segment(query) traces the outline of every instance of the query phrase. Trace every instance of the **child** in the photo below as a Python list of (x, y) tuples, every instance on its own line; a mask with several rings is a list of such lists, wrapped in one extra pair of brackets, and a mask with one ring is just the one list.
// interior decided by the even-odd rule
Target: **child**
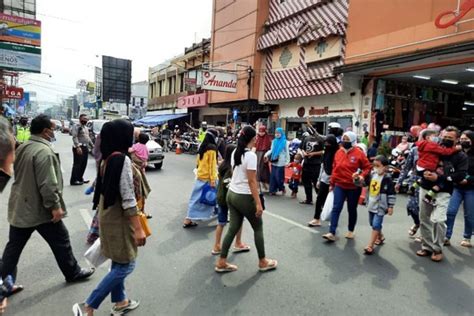
[(373, 171), (366, 180), (366, 185), (370, 186), (368, 189), (367, 202), (369, 214), (369, 222), (372, 228), (371, 236), (368, 244), (364, 251), (365, 254), (370, 255), (374, 253), (374, 245), (383, 245), (385, 238), (382, 232), (382, 225), (384, 216), (387, 214), (391, 216), (393, 213), (393, 209), (396, 199), (394, 186), (391, 176), (386, 173), (389, 162), (387, 158), (381, 154), (375, 157), (373, 164)]
[[(410, 189), (409, 193), (412, 194), (421, 184), (424, 178), (424, 172), (427, 171), (436, 172), (440, 160), (440, 156), (449, 156), (459, 150), (457, 147), (449, 148), (443, 147), (438, 144), (439, 139), (437, 131), (433, 130), (424, 130), (421, 135), (422, 139), (416, 143), (419, 154), (419, 158), (416, 167), (417, 174), (420, 178)], [(440, 191), (441, 182), (437, 182), (423, 181), (424, 187), (429, 187), (429, 190), (424, 197), (423, 201), (433, 206), (436, 206), (436, 193)]]
[[(221, 163), (218, 169), (217, 201), (218, 209), (218, 224), (216, 228), (215, 242), (212, 252), (211, 250), (212, 255), (219, 255), (221, 252), (221, 240), (224, 227), (227, 223), (228, 219), (228, 209), (226, 199), (227, 193), (232, 177), (231, 158), (236, 146), (231, 144), (227, 146), (225, 150), (224, 159)], [(250, 247), (241, 242), (242, 227), (236, 235), (234, 250), (234, 253), (249, 251)]]
[(303, 157), (299, 154), (295, 154), (294, 161), (287, 166), (292, 169), (292, 174), (291, 178), (289, 182), (289, 188), (292, 192), (291, 196), (293, 199), (297, 198), (298, 188), (302, 175), (302, 166), (301, 162)]
[(146, 146), (147, 142), (149, 141), (149, 137), (148, 135), (144, 133), (140, 133), (138, 137), (138, 142), (133, 145), (129, 152), (131, 155), (132, 161), (140, 168), (141, 168), (144, 172), (147, 165), (147, 163), (149, 156), (148, 150)]

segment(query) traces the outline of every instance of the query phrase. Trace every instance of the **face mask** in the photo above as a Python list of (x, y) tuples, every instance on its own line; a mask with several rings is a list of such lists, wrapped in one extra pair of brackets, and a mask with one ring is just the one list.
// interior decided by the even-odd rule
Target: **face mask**
[(47, 134), (48, 140), (50, 143), (54, 143), (56, 140), (55, 135), (53, 131), (51, 131), (52, 135), (48, 133)]
[(443, 139), (442, 141), (442, 145), (448, 148), (450, 148), (454, 146), (454, 141), (449, 139)]
[(299, 164), (301, 161), (299, 160), (294, 160), (294, 162)]
[(470, 149), (471, 147), (471, 142), (469, 141), (462, 141), (461, 144), (462, 148), (465, 149)]
[(4, 189), (9, 181), (11, 177), (2, 170), (0, 170), (0, 193), (3, 192)]
[(280, 136), (282, 135), (278, 134), (274, 136), (276, 137), (275, 138), (279, 139), (282, 137)]
[(435, 136), (433, 136), (432, 138), (431, 136), (431, 141), (437, 143), (439, 143), (439, 137)]
[(345, 148), (347, 150), (351, 148), (352, 148), (352, 142), (348, 141), (343, 141), (342, 144), (343, 148)]
[(378, 175), (380, 175), (384, 174), (385, 170), (384, 167), (375, 167), (374, 170)]

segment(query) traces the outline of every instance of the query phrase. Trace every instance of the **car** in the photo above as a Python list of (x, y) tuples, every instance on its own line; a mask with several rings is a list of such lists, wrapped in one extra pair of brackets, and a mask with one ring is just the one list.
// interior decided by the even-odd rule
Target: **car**
[(96, 119), (88, 121), (87, 125), (86, 125), (89, 130), (89, 135), (93, 143), (95, 144), (95, 142), (97, 135), (99, 135), (103, 126), (109, 120), (105, 120)]
[(55, 131), (57, 131), (61, 130), (62, 126), (61, 121), (55, 119), (51, 119), (52, 123), (53, 121), (55, 125)]
[(70, 120), (69, 129), (69, 134), (72, 135), (72, 130), (75, 125), (79, 125), (80, 124), (79, 119), (72, 119)]
[(62, 123), (61, 132), (65, 134), (69, 134), (70, 132), (70, 122), (66, 120), (62, 121)]
[(146, 146), (148, 150), (149, 156), (149, 157), (147, 162), (149, 166), (153, 166), (156, 169), (161, 169), (163, 165), (164, 157), (162, 146), (157, 143), (154, 139), (150, 137), (150, 139), (147, 143)]

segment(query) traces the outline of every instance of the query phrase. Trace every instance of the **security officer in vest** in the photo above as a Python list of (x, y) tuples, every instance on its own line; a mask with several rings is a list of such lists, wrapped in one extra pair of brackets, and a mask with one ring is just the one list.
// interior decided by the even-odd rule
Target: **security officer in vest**
[(17, 143), (17, 147), (18, 146), (24, 143), (29, 140), (31, 135), (30, 132), (28, 124), (28, 118), (24, 116), (22, 116), (19, 121), (19, 122), (16, 126), (15, 130), (15, 134)]
[(89, 182), (89, 180), (84, 180), (83, 176), (87, 166), (89, 149), (93, 147), (93, 144), (91, 140), (89, 135), (89, 131), (86, 125), (88, 121), (88, 118), (86, 114), (81, 114), (79, 118), (80, 123), (73, 126), (72, 130), (73, 148), (73, 167), (70, 181), (70, 185), (81, 185)]
[(198, 132), (198, 139), (199, 143), (202, 143), (204, 140), (206, 134), (207, 128), (207, 122), (203, 121), (201, 125), (201, 127)]

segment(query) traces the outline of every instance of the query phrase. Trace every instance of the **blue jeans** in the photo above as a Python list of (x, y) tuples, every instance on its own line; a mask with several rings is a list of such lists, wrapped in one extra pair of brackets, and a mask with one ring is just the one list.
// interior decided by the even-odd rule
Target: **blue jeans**
[(112, 302), (116, 303), (124, 301), (127, 297), (126, 296), (124, 285), (125, 278), (130, 274), (131, 274), (135, 267), (135, 261), (125, 264), (120, 264), (112, 261), (112, 266), (110, 271), (99, 284), (86, 301), (86, 304), (94, 309), (98, 309), (100, 305), (103, 301), (108, 295), (110, 292)]
[(228, 207), (226, 206), (220, 206), (219, 204), (218, 209), (218, 224), (222, 226), (224, 226), (227, 224), (228, 220)]
[(369, 210), (369, 224), (371, 225), (372, 229), (381, 233), (384, 216), (385, 215), (379, 215), (376, 213), (370, 212)]
[(450, 239), (452, 235), (454, 226), (455, 218), (462, 202), (464, 201), (464, 238), (470, 240), (473, 232), (474, 222), (474, 190), (467, 190), (458, 188), (454, 188), (451, 198), (448, 205), (447, 215), (447, 219), (446, 223), (447, 225), (446, 238)]
[(344, 189), (336, 185), (333, 190), (334, 196), (334, 202), (331, 217), (330, 233), (335, 235), (338, 224), (338, 222), (344, 203), (347, 199), (349, 218), (348, 230), (353, 233), (357, 220), (357, 207), (359, 198), (361, 194), (361, 188), (353, 189)]
[(284, 181), (285, 172), (285, 168), (284, 166), (280, 167), (272, 165), (271, 173), (270, 178), (270, 187), (269, 192), (271, 193), (275, 193), (279, 191), (283, 191), (285, 190)]

